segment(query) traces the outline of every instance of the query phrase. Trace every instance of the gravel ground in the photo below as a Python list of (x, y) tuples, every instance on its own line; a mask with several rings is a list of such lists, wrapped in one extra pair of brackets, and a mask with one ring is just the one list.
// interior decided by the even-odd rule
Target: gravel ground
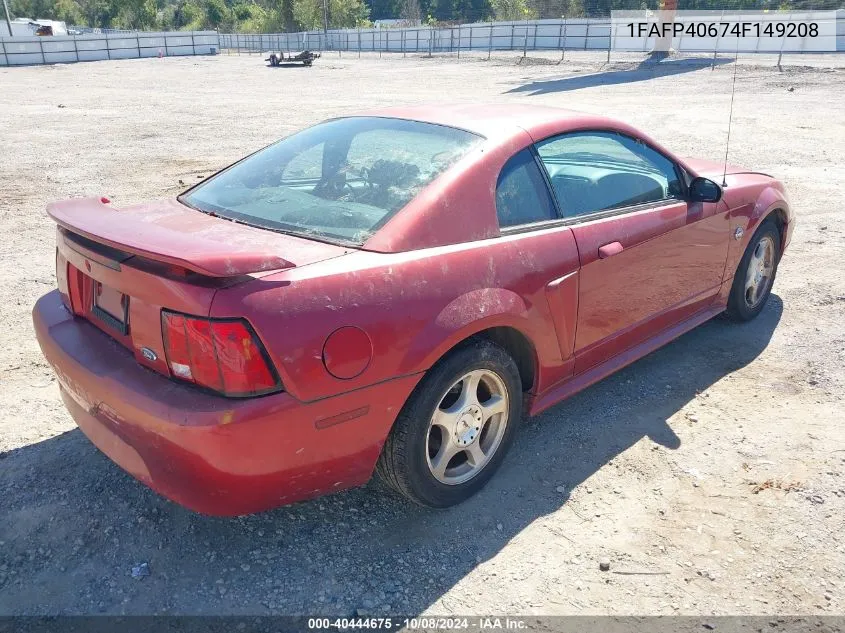
[(737, 326), (717, 319), (528, 423), (501, 471), (481, 494), (459, 507), (440, 512), (413, 507), (375, 485), (254, 516), (223, 520), (196, 515), (161, 498), (130, 478), (95, 449), (75, 427), (59, 401), (58, 389), (34, 339), (29, 311), (37, 297), (54, 287), (54, 227), (43, 212), (46, 202), (71, 196), (108, 194), (118, 206), (170, 194), (284, 134), (327, 117), (382, 105), (446, 100), (542, 103), (613, 115), (645, 129), (680, 154), (723, 160), (733, 66), (721, 61), (714, 70), (689, 62), (669, 62), (655, 72), (624, 63), (601, 67), (587, 56), (556, 65), (547, 59), (498, 55), (494, 60), (326, 55), (312, 68), (267, 68), (258, 56), (223, 56), (0, 69), (0, 322), (0, 614), (232, 614), (373, 613), (668, 614), (842, 614), (845, 603), (845, 430), (842, 413), (845, 390), (845, 211), (845, 74), (830, 56), (803, 67), (739, 65), (730, 160), (781, 177), (789, 188), (800, 221), (767, 308), (755, 322)]

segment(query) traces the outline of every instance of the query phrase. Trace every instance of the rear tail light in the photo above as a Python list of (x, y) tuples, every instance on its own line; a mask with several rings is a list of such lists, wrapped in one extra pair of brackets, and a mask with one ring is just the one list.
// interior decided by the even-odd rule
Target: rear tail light
[(244, 319), (210, 319), (184, 315), (163, 310), (161, 314), (163, 337), (167, 363), (173, 377), (213, 390), (226, 396), (241, 397), (262, 394), (278, 390), (281, 386), (277, 375), (263, 347), (250, 326)]

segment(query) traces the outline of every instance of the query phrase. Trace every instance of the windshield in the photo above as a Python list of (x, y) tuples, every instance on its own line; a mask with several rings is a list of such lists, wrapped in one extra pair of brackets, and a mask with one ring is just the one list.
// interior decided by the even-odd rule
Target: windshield
[(400, 119), (369, 117), (350, 117), (322, 123), (280, 141), (248, 157), (181, 196), (182, 202), (199, 210), (270, 229), (360, 245), (434, 179), (466, 154), (481, 137), (465, 131), (443, 126)]

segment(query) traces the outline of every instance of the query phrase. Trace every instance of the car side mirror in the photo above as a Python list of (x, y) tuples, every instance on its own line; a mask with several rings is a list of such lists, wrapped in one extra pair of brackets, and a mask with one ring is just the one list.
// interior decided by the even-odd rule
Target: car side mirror
[(715, 182), (706, 178), (700, 177), (696, 177), (691, 182), (689, 188), (689, 200), (695, 202), (707, 202), (716, 203), (722, 198), (722, 192), (721, 187)]

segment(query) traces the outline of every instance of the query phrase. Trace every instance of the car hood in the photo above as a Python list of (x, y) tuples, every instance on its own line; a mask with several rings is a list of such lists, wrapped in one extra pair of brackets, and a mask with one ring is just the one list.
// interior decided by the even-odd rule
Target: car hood
[(685, 164), (694, 171), (696, 175), (714, 180), (720, 179), (723, 174), (758, 174), (770, 177), (770, 175), (759, 172), (735, 165), (727, 164), (727, 168), (724, 162), (711, 161), (702, 159), (684, 159)]

